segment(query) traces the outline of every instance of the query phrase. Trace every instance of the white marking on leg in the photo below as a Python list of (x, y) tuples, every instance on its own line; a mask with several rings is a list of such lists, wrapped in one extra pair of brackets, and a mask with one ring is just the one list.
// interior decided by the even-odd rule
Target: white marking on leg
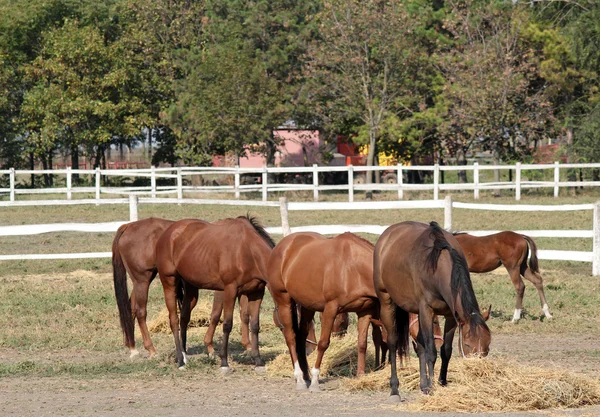
[(546, 304), (545, 303), (542, 309), (547, 319), (548, 318), (552, 318), (552, 317), (551, 313), (550, 315), (549, 306)]
[(183, 356), (183, 359), (184, 365), (188, 363), (188, 359), (186, 353), (184, 352), (182, 352)]
[(311, 376), (312, 376), (311, 380), (310, 391), (314, 392), (316, 391), (320, 391), (319, 381), (320, 369), (315, 368), (311, 368)]
[(302, 389), (306, 389), (306, 384), (304, 380), (303, 373), (301, 369), (298, 361), (297, 360), (294, 364), (294, 375), (296, 379), (296, 388), (300, 390)]
[(136, 349), (132, 349), (130, 352), (130, 359), (132, 359), (138, 356), (139, 356), (139, 351)]
[(515, 309), (513, 317), (512, 322), (517, 322), (521, 317), (522, 309)]

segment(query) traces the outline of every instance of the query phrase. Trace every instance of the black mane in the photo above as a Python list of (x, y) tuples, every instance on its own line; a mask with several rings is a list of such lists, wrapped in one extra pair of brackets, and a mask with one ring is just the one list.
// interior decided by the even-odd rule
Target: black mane
[(237, 218), (242, 218), (248, 220), (248, 221), (259, 235), (271, 248), (275, 248), (275, 243), (271, 237), (266, 231), (255, 216), (251, 216), (248, 214), (244, 216), (240, 216)]

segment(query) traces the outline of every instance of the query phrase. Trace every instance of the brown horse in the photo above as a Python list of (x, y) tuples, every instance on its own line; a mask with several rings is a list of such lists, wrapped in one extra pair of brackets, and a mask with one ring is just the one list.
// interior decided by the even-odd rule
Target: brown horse
[[(478, 354), (487, 355), (491, 338), (490, 332), (480, 311), (472, 286), (466, 261), (460, 246), (454, 237), (435, 223), (402, 222), (388, 227), (377, 241), (374, 254), (374, 282), (381, 306), (381, 319), (387, 332), (387, 341), (390, 352), (398, 352), (401, 358), (407, 356), (409, 339), (409, 312), (419, 313), (419, 332), (417, 338), (417, 350), (420, 366), (420, 389), (427, 394), (432, 386), (434, 366), (437, 356), (433, 329), (434, 315), (445, 315), (444, 341), (441, 351), (442, 363), (439, 380), (442, 385), (446, 384), (448, 364), (451, 356), (454, 333), (457, 328), (459, 332), (459, 349), (463, 355)], [(396, 369), (396, 354), (390, 354), (391, 368), (391, 401), (399, 401), (398, 381)]]
[[(481, 237), (472, 236), (466, 233), (455, 233), (454, 235), (462, 247), (466, 257), (470, 272), (481, 273), (493, 271), (503, 264), (510, 276), (516, 292), (516, 305), (512, 321), (516, 323), (521, 317), (523, 300), (525, 289), (525, 285), (522, 276), (534, 284), (538, 292), (543, 312), (547, 318), (552, 318), (545, 296), (543, 286), (543, 279), (539, 271), (536, 245), (530, 237), (509, 231), (504, 231), (499, 233)], [(528, 266), (527, 261), (529, 250), (531, 250), (531, 257)]]
[[(318, 392), (320, 367), (324, 353), (329, 346), (331, 333), (335, 317), (341, 312), (356, 312), (358, 316), (358, 354), (357, 375), (365, 373), (365, 361), (367, 345), (367, 335), (370, 318), (377, 314), (378, 304), (372, 281), (373, 244), (348, 232), (331, 239), (316, 233), (293, 233), (281, 240), (274, 250), (269, 260), (268, 269), (269, 289), (277, 307), (285, 338), (291, 357), (298, 389), (306, 389), (310, 380), (310, 389)], [(305, 345), (309, 324), (313, 319), (315, 311), (322, 311), (321, 332), (317, 346), (318, 354), (309, 379)], [(302, 305), (299, 325), (297, 319), (296, 304)]]
[[(144, 346), (149, 352), (151, 357), (155, 355), (156, 351), (149, 334), (146, 323), (147, 313), (147, 303), (149, 287), (157, 273), (155, 258), (155, 247), (159, 237), (174, 221), (157, 218), (149, 218), (123, 225), (119, 228), (113, 241), (112, 249), (113, 255), (113, 281), (122, 330), (124, 335), (124, 343), (130, 350), (130, 358), (140, 355), (135, 346), (134, 327), (134, 317), (137, 319), (144, 342)], [(214, 352), (212, 345), (212, 336), (220, 318), (222, 306), (222, 293), (217, 291), (214, 300), (210, 323), (204, 341), (209, 353)], [(242, 343), (245, 348), (249, 348), (249, 339), (247, 305), (247, 300), (243, 295), (240, 299), (240, 313), (242, 325)], [(132, 280), (133, 286), (131, 298), (128, 294), (126, 275)], [(194, 307), (197, 300), (198, 290), (194, 288), (195, 294), (193, 305), (186, 306), (186, 311), (190, 313)], [(189, 313), (187, 317), (183, 317), (189, 324)], [(218, 316), (214, 319), (216, 310), (218, 310)], [(180, 300), (184, 294), (178, 294)]]
[[(183, 350), (177, 314), (177, 281), (182, 280), (186, 289), (191, 287), (223, 291), (223, 327), (224, 337), (220, 351), (221, 369), (224, 373), (229, 370), (227, 354), (229, 338), (233, 323), (233, 311), (237, 294), (244, 294), (248, 295), (248, 312), (250, 317), (251, 347), (250, 353), (255, 362), (256, 367), (262, 369), (263, 365), (258, 346), (259, 316), (266, 280), (266, 264), (275, 244), (263, 227), (253, 218), (243, 216), (233, 219), (226, 219), (213, 223), (204, 223), (187, 220), (178, 221), (169, 227), (160, 237), (156, 246), (156, 263), (162, 284), (176, 351), (176, 358), (180, 368), (184, 366), (187, 359)], [(186, 291), (184, 297), (193, 296), (190, 291)], [(183, 326), (181, 335), (186, 333)]]

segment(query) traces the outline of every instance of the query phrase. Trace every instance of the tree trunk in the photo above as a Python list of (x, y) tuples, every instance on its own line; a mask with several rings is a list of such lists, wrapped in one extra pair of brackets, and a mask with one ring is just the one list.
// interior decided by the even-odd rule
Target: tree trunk
[[(457, 165), (460, 166), (467, 166), (466, 153), (462, 146), (460, 147), (456, 155), (457, 161)], [(467, 182), (467, 174), (466, 170), (459, 170), (458, 173), (458, 181), (462, 184)]]
[[(377, 150), (376, 133), (372, 127), (369, 133), (369, 150), (367, 156), (367, 166), (374, 166), (376, 159)], [(373, 180), (372, 171), (366, 171), (365, 176), (365, 184), (372, 184)], [(373, 194), (371, 190), (366, 191), (366, 198), (370, 200)]]
[[(494, 169), (494, 181), (499, 183), (500, 179), (500, 173), (498, 169)], [(494, 165), (498, 165), (500, 163), (499, 158), (498, 152), (494, 152)], [(500, 190), (496, 189), (493, 193), (494, 197), (500, 197)]]
[[(48, 165), (51, 170), (53, 166), (53, 150), (50, 150), (48, 153)], [(54, 175), (50, 174), (48, 179), (49, 183), (49, 186), (53, 186), (53, 176)]]
[[(29, 155), (30, 163), (30, 169), (33, 170), (35, 169), (35, 162), (34, 153), (32, 152), (31, 151)], [(35, 176), (32, 172), (31, 177), (31, 188), (34, 188), (35, 186)]]
[[(566, 139), (568, 152), (567, 153), (567, 163), (573, 163), (574, 159), (571, 151), (573, 143), (574, 136), (572, 128), (567, 128), (566, 133)], [(572, 182), (577, 180), (576, 170), (571, 168), (567, 170), (567, 177), (568, 181)], [(577, 194), (577, 187), (571, 187), (570, 189), (573, 196)]]
[(152, 133), (153, 129), (148, 128), (147, 132), (148, 150), (148, 159), (152, 165)]
[[(72, 143), (71, 148), (71, 168), (74, 169), (79, 169), (79, 150), (77, 145)], [(77, 184), (79, 179), (79, 175), (77, 174), (73, 174), (72, 177), (73, 184)]]

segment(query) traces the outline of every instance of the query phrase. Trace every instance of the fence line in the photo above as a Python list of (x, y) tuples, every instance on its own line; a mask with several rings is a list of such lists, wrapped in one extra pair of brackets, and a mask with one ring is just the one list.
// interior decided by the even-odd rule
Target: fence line
[[(434, 200), (438, 200), (440, 191), (473, 191), (474, 199), (479, 199), (481, 190), (514, 190), (516, 200), (521, 200), (522, 189), (543, 188), (554, 188), (554, 197), (558, 197), (560, 188), (573, 187), (593, 187), (600, 186), (600, 181), (561, 181), (560, 169), (600, 169), (600, 163), (578, 164), (555, 164), (478, 165), (450, 166), (439, 165), (427, 166), (346, 166), (278, 167), (244, 168), (188, 167), (136, 169), (112, 169), (76, 170), (70, 168), (58, 170), (0, 170), (0, 175), (9, 175), (9, 188), (1, 188), (0, 192), (8, 193), (10, 201), (15, 201), (16, 195), (58, 193), (64, 193), (69, 201), (75, 193), (93, 193), (96, 200), (100, 200), (102, 194), (130, 193), (135, 188), (135, 192), (155, 197), (159, 194), (176, 194), (181, 200), (185, 193), (193, 192), (212, 193), (233, 193), (236, 199), (240, 198), (241, 193), (254, 192), (260, 193), (263, 201), (267, 201), (269, 193), (285, 191), (313, 191), (313, 200), (318, 201), (320, 191), (339, 190), (348, 192), (348, 202), (354, 202), (354, 191), (397, 191), (399, 200), (404, 197), (404, 191), (432, 191)], [(66, 186), (61, 188), (31, 189), (16, 188), (16, 175), (39, 175), (48, 174), (64, 176)], [(112, 176), (150, 178), (150, 186), (134, 187), (101, 187), (101, 176)], [(368, 172), (392, 173), (396, 175), (396, 183), (360, 184), (354, 182), (355, 175)], [(230, 185), (210, 185), (194, 186), (184, 185), (183, 178), (187, 177), (217, 175), (228, 178)], [(480, 174), (486, 170), (507, 170), (514, 171), (514, 182), (482, 182)], [(269, 174), (312, 174), (312, 180), (308, 180), (306, 184), (294, 184), (270, 182)], [(469, 183), (447, 184), (440, 183), (441, 172), (471, 171), (473, 180)], [(433, 183), (423, 184), (408, 184), (403, 181), (403, 172), (422, 171), (431, 173)], [(553, 170), (553, 181), (522, 180), (523, 170)], [(337, 184), (322, 184), (319, 179), (319, 174), (346, 173), (349, 181)], [(73, 187), (73, 175), (89, 175), (95, 177), (94, 187)], [(260, 179), (260, 183), (252, 184), (242, 184), (241, 177), (247, 175)], [(159, 179), (175, 180), (175, 185), (156, 185)]]

